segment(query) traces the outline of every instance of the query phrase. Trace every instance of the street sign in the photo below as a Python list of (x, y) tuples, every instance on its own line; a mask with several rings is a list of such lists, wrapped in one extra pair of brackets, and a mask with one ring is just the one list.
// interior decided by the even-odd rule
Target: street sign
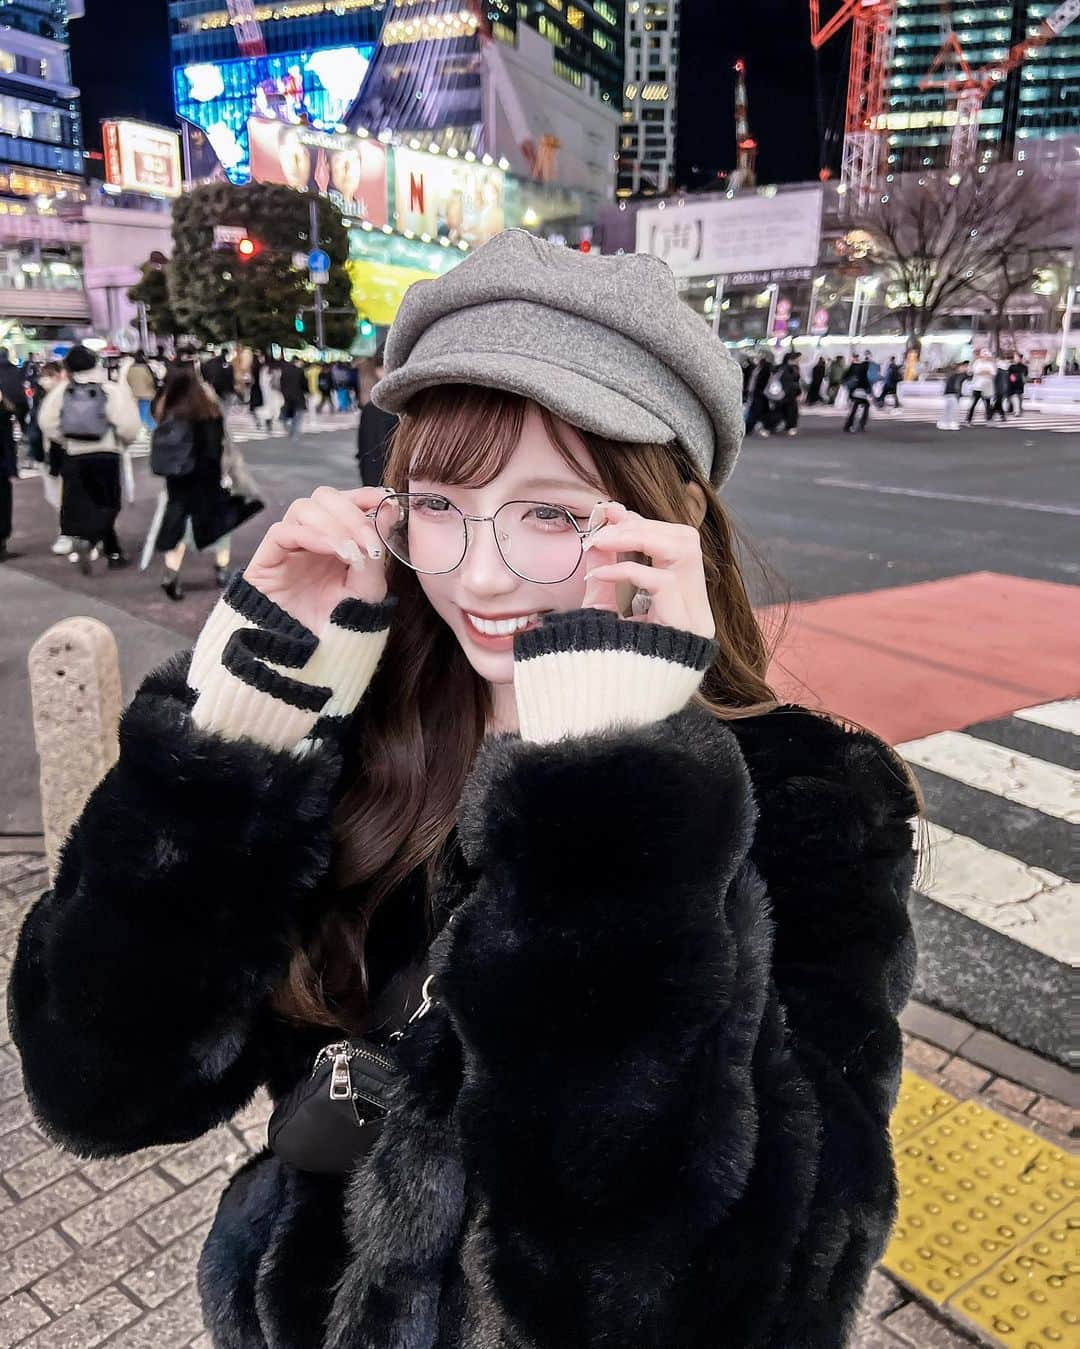
[(247, 231), (245, 227), (237, 226), (216, 226), (214, 230), (214, 247), (231, 246), (237, 244), (246, 237)]
[(331, 260), (328, 254), (324, 250), (316, 249), (309, 253), (308, 258), (308, 266), (312, 274), (319, 273), (328, 273), (331, 265)]
[(311, 283), (317, 286), (322, 286), (328, 284), (330, 277), (329, 271), (318, 271), (312, 270), (310, 274)]

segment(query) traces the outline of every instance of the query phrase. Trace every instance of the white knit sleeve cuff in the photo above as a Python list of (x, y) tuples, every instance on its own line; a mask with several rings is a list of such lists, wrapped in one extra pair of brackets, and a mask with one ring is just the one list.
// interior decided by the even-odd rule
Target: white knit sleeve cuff
[(534, 743), (549, 743), (565, 738), (655, 723), (681, 710), (692, 698), (719, 649), (715, 641), (660, 625), (627, 621), (605, 611), (585, 610), (547, 616), (543, 625), (516, 638), (514, 652), (514, 682), (521, 738)]
[(302, 754), (336, 722), (343, 722), (355, 711), (371, 679), (386, 643), (394, 601), (372, 604), (357, 600), (345, 600), (335, 608), (321, 639), (246, 582), (237, 577), (211, 615), (193, 653), (188, 682), (196, 694), (191, 716), (197, 725), (231, 739), (250, 738), (272, 749), (291, 749)]

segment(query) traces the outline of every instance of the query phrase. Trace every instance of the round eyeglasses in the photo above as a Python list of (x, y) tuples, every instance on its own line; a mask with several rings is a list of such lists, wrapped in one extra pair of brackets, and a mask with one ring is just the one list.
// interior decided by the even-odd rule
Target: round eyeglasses
[(468, 516), (444, 496), (427, 493), (398, 493), (387, 495), (371, 515), (381, 540), (394, 557), (413, 570), (425, 574), (444, 574), (455, 570), (464, 561), (469, 545), (469, 525), (491, 524), (501, 558), (510, 571), (520, 579), (537, 584), (557, 584), (571, 578), (581, 563), (585, 541), (599, 526), (589, 529), (587, 517), (577, 517), (564, 507), (536, 501), (512, 501), (504, 504), (490, 517)]

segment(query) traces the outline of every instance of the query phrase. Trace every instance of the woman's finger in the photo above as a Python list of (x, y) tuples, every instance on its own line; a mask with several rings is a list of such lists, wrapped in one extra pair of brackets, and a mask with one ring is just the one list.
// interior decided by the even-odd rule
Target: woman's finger
[(632, 612), (628, 621), (653, 623), (711, 636), (711, 619), (707, 619), (703, 613), (694, 618), (697, 608), (686, 594), (683, 581), (678, 572), (671, 569), (655, 568), (642, 563), (626, 560), (599, 567), (593, 574), (596, 584), (604, 586), (627, 585), (649, 597), (650, 603), (646, 612)]
[(354, 541), (368, 557), (377, 560), (383, 556), (382, 545), (372, 520), (356, 505), (350, 502), (345, 494), (328, 487), (319, 487), (312, 495), (311, 502), (325, 511), (339, 523), (348, 537)]
[(297, 553), (307, 552), (327, 556), (336, 556), (345, 562), (340, 552), (341, 540), (332, 537), (324, 530), (305, 525), (297, 521), (284, 520), (271, 525), (252, 560), (256, 565), (269, 568), (278, 566)]
[(655, 565), (671, 567), (683, 564), (700, 564), (701, 544), (699, 532), (691, 526), (647, 520), (639, 516), (630, 515), (624, 520), (606, 524), (584, 542), (586, 550), (591, 552), (598, 548), (614, 553), (638, 553), (650, 557)]

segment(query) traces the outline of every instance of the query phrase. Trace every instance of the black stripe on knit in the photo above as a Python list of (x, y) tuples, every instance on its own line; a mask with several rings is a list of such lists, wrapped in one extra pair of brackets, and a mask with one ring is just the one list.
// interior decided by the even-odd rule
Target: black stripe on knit
[(313, 648), (316, 641), (315, 635), (302, 623), (294, 618), (249, 583), (242, 574), (237, 572), (223, 593), (223, 597), (230, 607), (260, 628), (276, 632), (283, 636), (310, 642)]
[(397, 597), (387, 597), (382, 603), (371, 603), (359, 599), (351, 598), (340, 601), (331, 613), (330, 621), (336, 628), (355, 633), (380, 633), (389, 627), (397, 601)]
[[(244, 629), (232, 634), (223, 652), (222, 663), (225, 669), (248, 685), (282, 702), (305, 711), (318, 713), (332, 696), (332, 688), (305, 684), (278, 673), (263, 662), (266, 658), (282, 663), (277, 655), (267, 655), (264, 650), (275, 634), (260, 633)], [(262, 654), (258, 654), (254, 648), (262, 648)]]
[(657, 624), (632, 622), (608, 611), (594, 610), (579, 610), (545, 616), (543, 626), (524, 632), (515, 638), (514, 657), (518, 663), (555, 653), (625, 651), (658, 658), (702, 672), (712, 664), (719, 650), (718, 642), (691, 633)]

